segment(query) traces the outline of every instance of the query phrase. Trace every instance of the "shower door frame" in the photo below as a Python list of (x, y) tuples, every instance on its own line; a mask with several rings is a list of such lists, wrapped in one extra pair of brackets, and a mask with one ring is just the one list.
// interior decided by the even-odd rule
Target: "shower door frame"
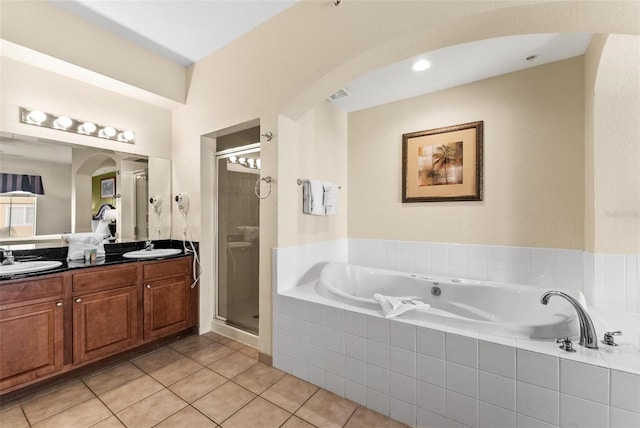
[[(133, 184), (134, 201), (133, 208), (134, 230), (134, 240), (139, 240), (140, 234), (139, 232), (140, 226), (138, 223), (138, 190), (136, 181), (138, 176), (144, 176), (146, 181), (147, 190), (147, 194), (145, 198), (145, 203), (147, 206), (146, 201), (149, 193), (148, 188), (149, 184), (148, 175), (148, 167), (147, 169), (134, 170), (132, 174), (134, 179)], [(146, 222), (145, 226), (146, 228), (146, 235), (145, 239), (149, 239), (149, 220), (148, 211), (147, 209)]]
[[(238, 156), (251, 153), (261, 152), (261, 143), (255, 143), (232, 148), (213, 153), (214, 163), (214, 171), (215, 183), (214, 187), (215, 191), (215, 199), (213, 205), (215, 230), (214, 228), (214, 256), (215, 260), (214, 287), (214, 321), (222, 321), (229, 328), (257, 337), (260, 335), (241, 328), (231, 323), (227, 323), (227, 318), (220, 315), (218, 301), (219, 303), (219, 241), (220, 237), (219, 230), (219, 217), (218, 206), (220, 194), (219, 189), (218, 161), (222, 159), (227, 159), (233, 156)], [(260, 179), (260, 174), (257, 174), (257, 180)]]

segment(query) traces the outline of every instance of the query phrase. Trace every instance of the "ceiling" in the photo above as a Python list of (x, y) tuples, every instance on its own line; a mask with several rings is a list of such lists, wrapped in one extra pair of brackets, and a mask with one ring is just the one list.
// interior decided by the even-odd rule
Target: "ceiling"
[(20, 158), (26, 161), (41, 161), (64, 164), (70, 164), (72, 157), (72, 150), (71, 146), (51, 140), (28, 136), (12, 134), (0, 131), (0, 156), (10, 158)]
[(131, 41), (182, 66), (188, 66), (206, 57), (296, 3), (297, 0), (130, 0), (123, 1), (105, 0), (48, 0), (53, 4), (67, 11)]
[[(113, 1), (97, 0), (48, 0), (53, 4), (183, 66), (188, 66), (202, 59), (295, 4), (297, 0), (175, 0), (152, 1), (148, 0)], [(370, 72), (345, 86), (348, 96), (331, 102), (343, 111), (350, 112), (453, 87), (507, 73), (584, 54), (592, 35), (581, 33), (577, 34), (546, 34), (524, 35), (485, 40), (445, 48), (423, 54)], [(428, 58), (433, 64), (428, 70), (421, 72), (412, 71), (411, 66), (417, 58)]]

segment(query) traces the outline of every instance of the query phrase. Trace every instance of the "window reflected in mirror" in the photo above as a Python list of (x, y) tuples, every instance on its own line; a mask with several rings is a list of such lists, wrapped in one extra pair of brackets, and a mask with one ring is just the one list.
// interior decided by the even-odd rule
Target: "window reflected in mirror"
[(6, 239), (9, 238), (26, 238), (35, 236), (36, 231), (37, 195), (22, 195), (18, 196), (10, 195), (0, 195), (0, 238)]

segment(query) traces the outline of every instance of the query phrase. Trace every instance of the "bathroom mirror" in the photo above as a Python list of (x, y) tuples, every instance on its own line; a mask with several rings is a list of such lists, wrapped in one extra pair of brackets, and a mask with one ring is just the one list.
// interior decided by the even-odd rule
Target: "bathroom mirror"
[[(28, 243), (59, 240), (59, 235), (71, 232), (106, 231), (119, 241), (144, 240), (150, 238), (153, 231), (157, 231), (156, 224), (163, 224), (162, 218), (149, 213), (149, 192), (166, 194), (167, 202), (170, 198), (170, 184), (166, 178), (170, 176), (170, 161), (133, 154), (8, 133), (0, 131), (0, 173), (5, 174), (4, 181), (21, 180), (23, 176), (36, 177), (42, 188), (41, 194), (17, 192), (5, 187), (0, 195), (0, 246), (18, 243)], [(167, 203), (163, 215), (170, 218), (171, 205)], [(116, 209), (109, 216), (101, 215), (107, 208)], [(169, 236), (153, 236), (155, 240)]]

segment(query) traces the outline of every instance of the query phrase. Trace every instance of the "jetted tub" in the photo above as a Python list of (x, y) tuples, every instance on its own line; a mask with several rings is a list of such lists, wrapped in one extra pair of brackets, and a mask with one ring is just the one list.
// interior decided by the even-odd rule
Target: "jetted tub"
[(529, 339), (549, 339), (579, 335), (579, 325), (576, 312), (567, 301), (556, 296), (551, 298), (548, 305), (541, 305), (540, 298), (544, 292), (550, 290), (563, 291), (576, 299), (586, 308), (585, 296), (578, 290), (555, 288), (545, 289), (533, 286), (506, 284), (399, 272), (340, 263), (328, 263), (322, 270), (315, 288), (319, 294), (327, 298), (351, 305), (381, 311), (379, 304), (372, 297), (377, 293), (384, 295), (419, 300), (432, 306), (427, 310), (422, 311), (413, 310), (400, 315), (398, 319), (423, 321), (495, 335)]

